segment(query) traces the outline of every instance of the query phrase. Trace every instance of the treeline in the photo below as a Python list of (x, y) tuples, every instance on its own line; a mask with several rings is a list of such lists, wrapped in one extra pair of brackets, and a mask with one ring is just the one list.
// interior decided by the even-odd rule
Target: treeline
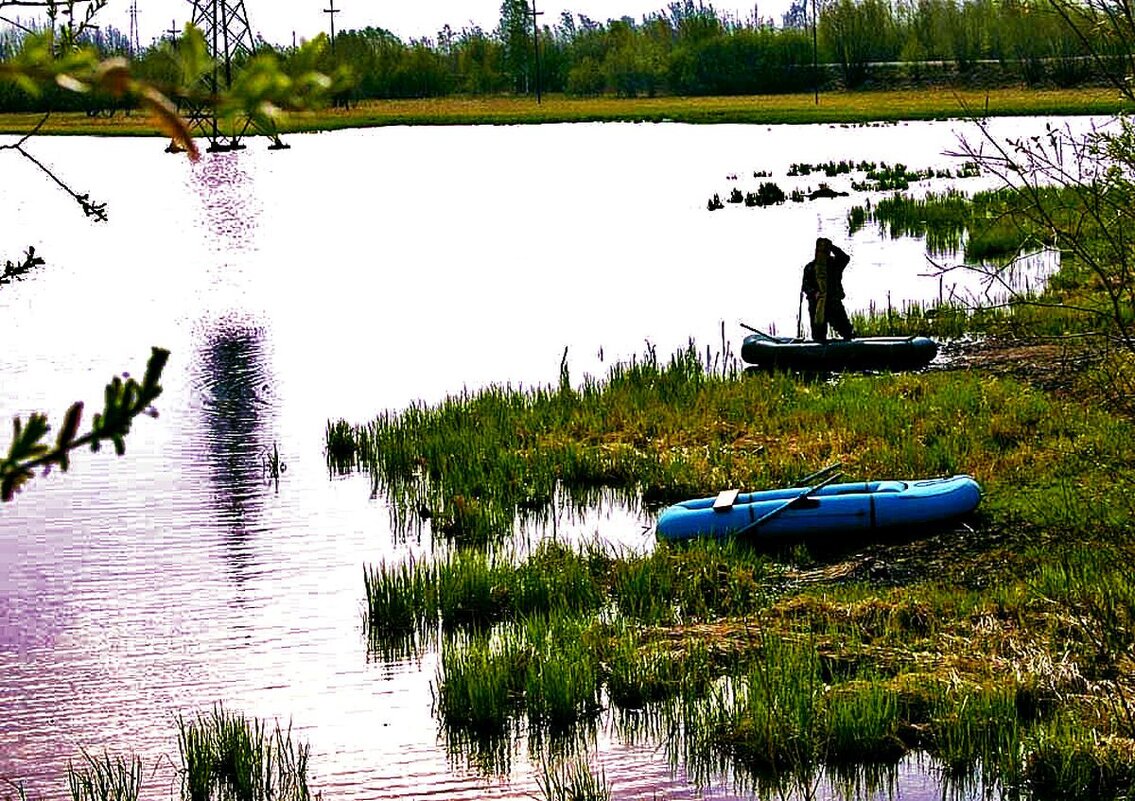
[[(975, 75), (995, 75), (994, 81), (1071, 87), (1094, 78), (1092, 54), (1120, 53), (1122, 42), (1110, 41), (1107, 25), (1086, 23), (1081, 34), (1069, 27), (1049, 0), (832, 0), (819, 3), (819, 21), (813, 30), (809, 0), (797, 0), (780, 21), (732, 18), (699, 1), (678, 0), (638, 21), (627, 17), (600, 22), (565, 11), (555, 24), (541, 24), (537, 52), (526, 0), (503, 0), (499, 22), (495, 30), (445, 28), (434, 38), (403, 40), (386, 30), (372, 27), (339, 33), (317, 67), (326, 73), (345, 66), (354, 78), (353, 89), (339, 100), (535, 93), (538, 62), (541, 89), (576, 96), (734, 95), (808, 91), (816, 86), (853, 88), (944, 79), (965, 82)], [(177, 79), (167, 40), (132, 54), (125, 37), (112, 28), (97, 31), (93, 43), (108, 54), (129, 53), (139, 74), (152, 80)], [(96, 107), (106, 99), (59, 96), (35, 101), (15, 87), (0, 84), (0, 109), (15, 110), (59, 101)], [(257, 46), (277, 53), (287, 71), (294, 49), (261, 41)], [(19, 36), (11, 30), (0, 38), (0, 56), (14, 54)]]

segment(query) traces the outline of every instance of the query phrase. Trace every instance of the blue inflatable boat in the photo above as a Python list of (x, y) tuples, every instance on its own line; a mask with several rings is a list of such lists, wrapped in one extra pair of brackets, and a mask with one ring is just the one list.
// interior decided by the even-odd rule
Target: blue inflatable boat
[(656, 535), (659, 540), (678, 541), (701, 537), (722, 539), (732, 537), (771, 538), (890, 530), (946, 523), (972, 512), (981, 500), (981, 490), (976, 481), (967, 475), (909, 481), (895, 480), (831, 484), (831, 479), (810, 486), (746, 493), (731, 490), (720, 493), (717, 497), (690, 500), (665, 508), (657, 523)]

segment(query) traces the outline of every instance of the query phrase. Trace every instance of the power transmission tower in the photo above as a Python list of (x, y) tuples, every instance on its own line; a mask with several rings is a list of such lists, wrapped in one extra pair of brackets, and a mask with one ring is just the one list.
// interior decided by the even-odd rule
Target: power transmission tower
[(235, 121), (231, 130), (222, 133), (216, 115), (215, 102), (220, 93), (232, 86), (234, 63), (250, 59), (255, 52), (255, 43), (243, 0), (193, 0), (192, 24), (202, 32), (213, 61), (213, 70), (203, 80), (200, 86), (205, 98), (182, 101), (179, 106), (188, 123), (191, 132), (209, 139), (208, 152), (221, 152), (245, 148), (241, 140), (251, 129), (273, 139), (273, 148), (286, 148), (275, 131), (263, 130), (249, 118)]
[(130, 20), (129, 43), (130, 51), (132, 56), (136, 56), (141, 51), (138, 24), (138, 9), (137, 0), (132, 0), (130, 8)]

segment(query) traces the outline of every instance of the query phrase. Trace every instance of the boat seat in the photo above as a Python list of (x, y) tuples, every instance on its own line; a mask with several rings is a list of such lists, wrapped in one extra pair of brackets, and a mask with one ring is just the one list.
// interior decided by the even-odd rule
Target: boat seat
[(715, 512), (729, 512), (733, 507), (739, 494), (739, 489), (722, 490), (714, 501), (713, 508)]

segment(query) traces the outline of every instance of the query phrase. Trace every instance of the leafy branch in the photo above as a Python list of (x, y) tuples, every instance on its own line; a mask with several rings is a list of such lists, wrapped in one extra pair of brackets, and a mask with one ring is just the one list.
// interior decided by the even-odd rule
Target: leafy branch
[(34, 246), (29, 246), (22, 261), (14, 262), (10, 260), (5, 260), (3, 270), (0, 274), (0, 286), (22, 278), (35, 267), (41, 266), (46, 263), (43, 258), (36, 256)]
[(0, 500), (7, 502), (34, 476), (37, 469), (42, 468), (44, 476), (55, 466), (66, 472), (70, 464), (70, 451), (88, 446), (96, 453), (106, 441), (112, 443), (118, 456), (125, 454), (125, 438), (135, 418), (142, 414), (157, 417), (157, 412), (151, 405), (161, 393), (160, 378), (170, 351), (154, 347), (141, 383), (126, 375), (116, 376), (106, 386), (103, 411), (95, 414), (89, 431), (79, 436), (79, 432), (84, 404), (78, 401), (69, 408), (53, 445), (48, 443), (47, 436), (51, 430), (46, 415), (34, 412), (25, 423), (17, 416), (14, 420), (12, 442), (7, 455), (0, 463)]

